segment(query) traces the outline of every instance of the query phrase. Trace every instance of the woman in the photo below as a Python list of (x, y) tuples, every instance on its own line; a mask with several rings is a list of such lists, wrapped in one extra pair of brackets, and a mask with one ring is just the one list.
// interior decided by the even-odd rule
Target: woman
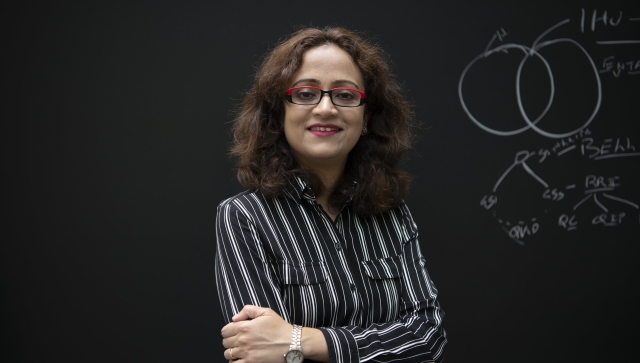
[(417, 228), (403, 199), (409, 184), (409, 175), (395, 168), (402, 154), (410, 145), (411, 113), (397, 83), (392, 78), (382, 50), (349, 31), (341, 28), (306, 29), (297, 32), (272, 50), (263, 61), (234, 125), (234, 144), (232, 151), (239, 159), (239, 182), (250, 190), (222, 202), (218, 207), (216, 277), (223, 313), (229, 323), (222, 330), (225, 359), (241, 362), (355, 362), (376, 361), (430, 362), (441, 360), (447, 337), (441, 324), (444, 316), (436, 300), (437, 292), (426, 271), (417, 238)]

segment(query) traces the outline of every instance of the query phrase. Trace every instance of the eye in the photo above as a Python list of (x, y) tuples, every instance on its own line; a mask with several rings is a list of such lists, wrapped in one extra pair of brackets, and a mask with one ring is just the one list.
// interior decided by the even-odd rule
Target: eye
[(348, 101), (353, 100), (360, 97), (359, 96), (356, 92), (355, 92), (351, 90), (341, 89), (339, 90), (335, 90), (334, 93), (334, 98), (338, 99), (342, 101)]
[(314, 97), (316, 95), (311, 92), (300, 92), (296, 94), (297, 98), (305, 99), (309, 99)]
[(311, 88), (299, 88), (301, 89), (297, 89), (292, 92), (292, 97), (297, 100), (304, 101), (312, 101), (318, 97), (318, 90)]

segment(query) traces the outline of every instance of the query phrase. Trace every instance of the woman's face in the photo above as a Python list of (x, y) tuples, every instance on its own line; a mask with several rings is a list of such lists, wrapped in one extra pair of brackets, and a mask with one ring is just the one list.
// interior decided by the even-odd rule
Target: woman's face
[[(364, 106), (350, 108), (334, 106), (328, 94), (324, 94), (319, 104), (315, 105), (298, 105), (285, 101), (285, 109), (284, 130), (286, 139), (297, 161), (310, 169), (336, 166), (344, 167), (348, 155), (360, 138), (364, 122)], [(348, 53), (334, 45), (325, 45), (308, 50), (304, 53), (301, 66), (295, 74), (289, 87), (314, 86), (326, 90), (338, 87), (354, 88), (364, 92), (364, 82), (361, 74)]]

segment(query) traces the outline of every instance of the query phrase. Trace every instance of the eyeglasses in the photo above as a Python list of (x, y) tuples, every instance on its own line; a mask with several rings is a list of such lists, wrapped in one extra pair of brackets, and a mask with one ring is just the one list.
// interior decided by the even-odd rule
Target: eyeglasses
[(363, 105), (366, 100), (366, 95), (362, 91), (350, 88), (336, 88), (326, 91), (314, 86), (302, 86), (288, 89), (285, 95), (286, 99), (293, 104), (304, 105), (315, 105), (319, 104), (324, 94), (329, 94), (331, 101), (335, 106), (344, 107), (357, 107)]

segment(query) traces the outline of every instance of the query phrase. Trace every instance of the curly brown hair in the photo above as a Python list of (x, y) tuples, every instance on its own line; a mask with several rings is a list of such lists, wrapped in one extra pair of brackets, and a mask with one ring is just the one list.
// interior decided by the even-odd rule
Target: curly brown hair
[(331, 206), (338, 208), (352, 196), (352, 209), (357, 215), (366, 216), (385, 211), (398, 206), (407, 192), (411, 177), (406, 172), (396, 169), (404, 151), (411, 147), (412, 137), (412, 112), (409, 104), (403, 96), (399, 84), (392, 76), (385, 54), (382, 49), (350, 31), (339, 27), (328, 27), (323, 29), (307, 28), (299, 30), (283, 41), (267, 54), (257, 71), (253, 85), (246, 95), (233, 126), (234, 142), (230, 152), (238, 158), (238, 181), (246, 188), (260, 191), (267, 197), (278, 197), (284, 195), (293, 177), (301, 177), (312, 189), (316, 195), (321, 195), (324, 187), (318, 177), (297, 163), (292, 154), (284, 134), (284, 95), (302, 62), (303, 55), (308, 49), (332, 43), (348, 53), (363, 76), (368, 101), (364, 106), (368, 132), (359, 140), (349, 154), (344, 172), (329, 198)]

